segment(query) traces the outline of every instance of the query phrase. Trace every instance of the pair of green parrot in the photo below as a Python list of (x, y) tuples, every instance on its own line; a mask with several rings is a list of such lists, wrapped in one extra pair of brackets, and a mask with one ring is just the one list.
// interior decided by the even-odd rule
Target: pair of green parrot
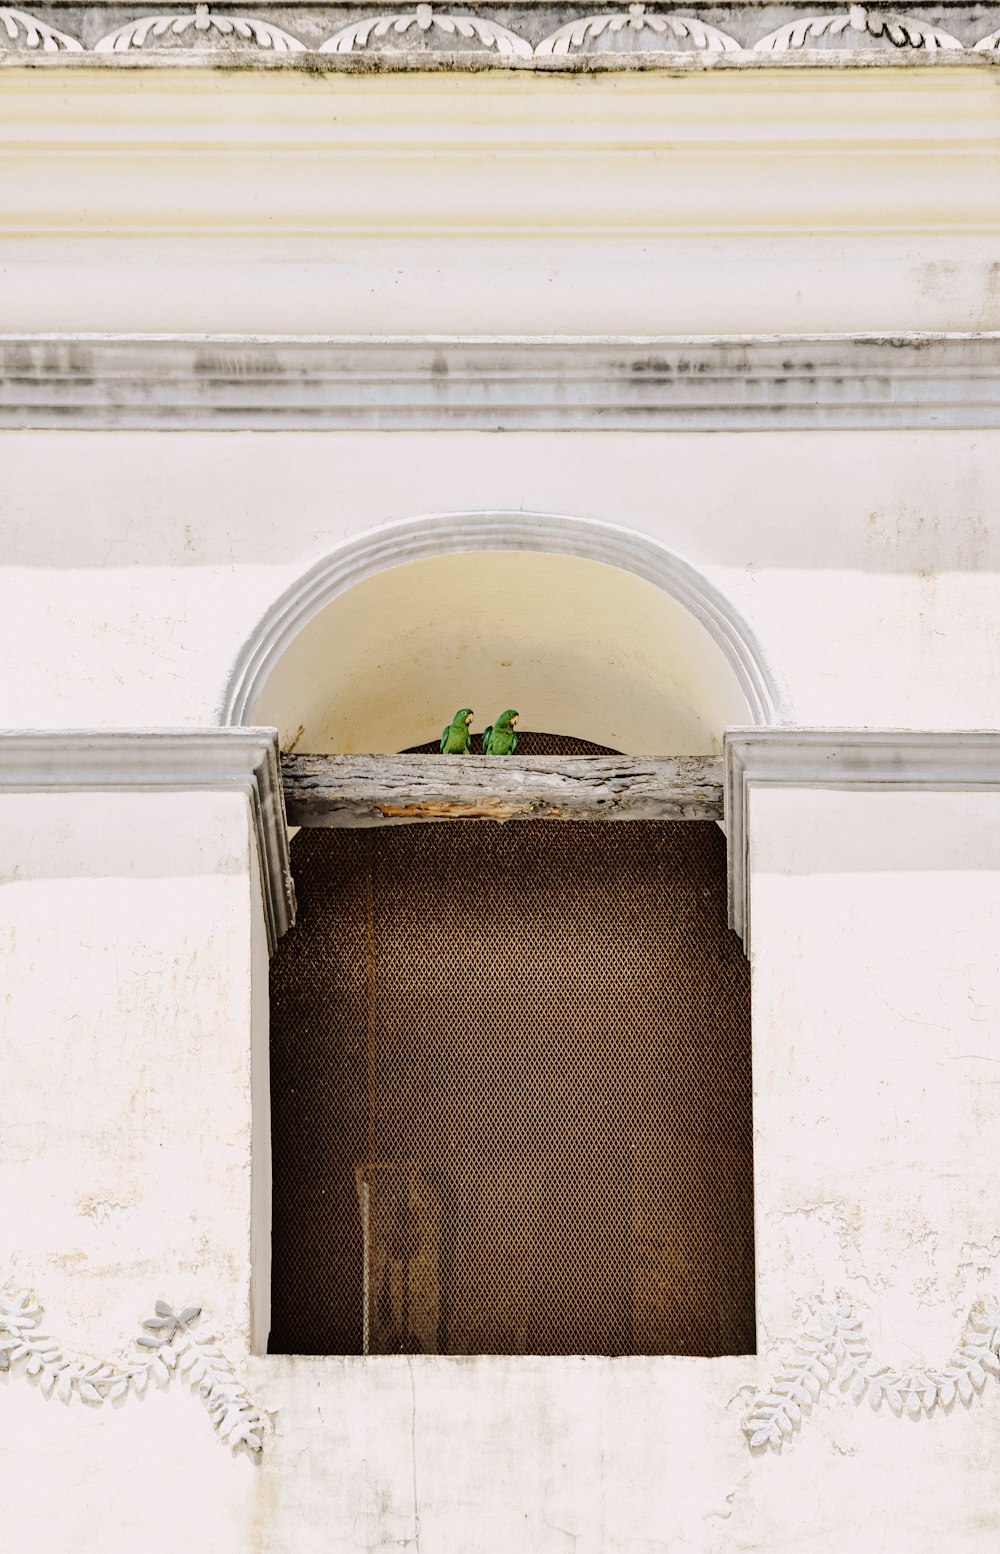
[[(502, 713), (495, 723), (485, 729), (482, 738), (482, 751), (484, 755), (500, 756), (511, 755), (515, 752), (517, 744), (516, 724), (519, 714), (515, 709), (508, 709)], [(461, 708), (456, 713), (451, 722), (443, 731), (440, 744), (440, 753), (452, 755), (468, 754), (470, 745), (470, 726), (474, 712), (469, 708)]]

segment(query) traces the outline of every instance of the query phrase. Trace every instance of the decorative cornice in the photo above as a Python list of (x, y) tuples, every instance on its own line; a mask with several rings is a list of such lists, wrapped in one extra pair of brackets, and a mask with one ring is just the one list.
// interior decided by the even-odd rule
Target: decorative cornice
[(0, 1301), (0, 1373), (21, 1372), (48, 1397), (55, 1395), (66, 1404), (76, 1399), (95, 1408), (105, 1403), (120, 1404), (132, 1396), (143, 1398), (151, 1382), (164, 1389), (179, 1374), (200, 1397), (221, 1440), (237, 1451), (261, 1454), (266, 1423), (213, 1337), (192, 1331), (201, 1316), (200, 1308), (190, 1306), (177, 1314), (164, 1300), (156, 1300), (154, 1317), (142, 1321), (143, 1334), (134, 1341), (140, 1351), (125, 1364), (69, 1359), (58, 1342), (38, 1331), (42, 1313), (26, 1294)]
[(834, 1379), (856, 1404), (866, 1397), (876, 1411), (885, 1400), (893, 1414), (917, 1419), (939, 1408), (948, 1412), (958, 1400), (967, 1407), (986, 1384), (988, 1374), (1000, 1377), (1000, 1305), (990, 1296), (970, 1312), (963, 1338), (948, 1364), (938, 1369), (918, 1368), (902, 1372), (875, 1360), (860, 1323), (847, 1304), (818, 1311), (814, 1325), (799, 1339), (767, 1390), (757, 1398), (743, 1426), (751, 1449), (780, 1451), (784, 1441), (797, 1431), (822, 1393), (830, 1389)]
[(780, 0), (727, 0), (690, 15), (684, 5), (624, 3), (617, 8), (552, 0), (510, 0), (505, 4), (438, 9), (423, 0), (406, 11), (366, 9), (351, 0), (290, 0), (255, 8), (252, 14), (225, 4), (197, 3), (188, 10), (156, 12), (108, 2), (87, 6), (55, 0), (35, 13), (0, 6), (0, 65), (52, 61), (115, 65), (200, 63), (236, 67), (281, 64), (310, 68), (414, 69), (503, 67), (557, 69), (773, 65), (794, 57), (796, 64), (884, 64), (913, 58), (985, 61), (997, 50), (1000, 10), (938, 0), (918, 16), (857, 4), (824, 14)]
[[(37, 243), (65, 243), (64, 258), (90, 238), (115, 245), (101, 252), (113, 268), (134, 240), (164, 241), (175, 254), (188, 242), (261, 243), (274, 256), (281, 242), (375, 241), (386, 265), (390, 243), (474, 239), (464, 271), (490, 335), (514, 331), (527, 295), (508, 264), (506, 284), (489, 241), (501, 239), (508, 259), (527, 239), (538, 261), (556, 243), (570, 244), (553, 273), (554, 306), (576, 336), (599, 325), (593, 289), (571, 280), (591, 243), (620, 245), (607, 283), (631, 316), (645, 294), (634, 278), (652, 271), (634, 266), (645, 242), (719, 241), (732, 258), (741, 238), (778, 243), (830, 240), (832, 264), (859, 236), (906, 238), (908, 252), (951, 252), (976, 237), (993, 253), (1000, 238), (1000, 208), (987, 173), (999, 155), (1000, 125), (992, 79), (960, 71), (875, 87), (862, 71), (829, 73), (821, 90), (801, 71), (779, 79), (752, 74), (735, 82), (706, 70), (669, 84), (658, 75), (596, 77), (570, 100), (557, 81), (528, 86), (504, 73), (351, 79), (334, 88), (280, 72), (265, 84), (252, 69), (210, 81), (201, 69), (179, 73), (157, 68), (141, 79), (97, 75), (77, 84), (61, 73), (14, 72), (0, 97), (0, 138), (6, 149), (0, 223), (5, 240), (28, 244), (5, 281), (24, 314), (69, 307), (74, 287), (57, 282), (60, 266), (28, 261)], [(307, 286), (291, 299), (279, 266), (269, 306), (306, 336), (349, 319), (360, 249), (347, 266), (345, 294)], [(425, 299), (443, 335), (467, 333), (469, 294), (464, 282)], [(211, 316), (233, 316), (250, 281), (209, 265), (205, 283), (220, 287)], [(154, 267), (143, 280), (146, 308), (166, 317), (184, 303)], [(409, 300), (395, 333), (426, 338), (425, 302), (407, 285)], [(690, 281), (682, 263), (674, 288), (656, 293), (668, 314), (686, 307)], [(872, 198), (872, 158), (893, 169)], [(103, 328), (116, 329), (113, 297), (104, 306)], [(877, 279), (867, 309), (884, 307)], [(150, 147), (155, 145), (155, 199), (150, 188)], [(552, 383), (549, 397), (560, 401), (567, 389)], [(250, 356), (247, 376), (260, 382)]]
[(669, 430), (921, 429), (1000, 426), (1000, 333), (911, 334), (896, 335), (565, 337), (444, 337), (69, 335), (0, 335), (0, 428), (278, 429)]
[(785, 727), (727, 730), (724, 737), (724, 805), (729, 867), (729, 919), (749, 952), (750, 940), (750, 792), (759, 786), (874, 790), (989, 791), (1000, 789), (1000, 731), (847, 730)]
[(295, 904), (281, 786), (276, 730), (255, 728), (167, 729), (120, 730), (16, 731), (0, 732), (0, 794), (23, 793), (149, 791), (240, 791), (249, 801), (261, 872), (263, 901), (270, 949), (294, 922)]

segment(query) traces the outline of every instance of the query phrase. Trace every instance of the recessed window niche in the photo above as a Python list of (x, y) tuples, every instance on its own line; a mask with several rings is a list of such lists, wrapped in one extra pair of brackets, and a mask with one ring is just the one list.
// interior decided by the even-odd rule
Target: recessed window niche
[[(753, 1228), (749, 969), (738, 940), (726, 926), (725, 838), (712, 822), (602, 823), (453, 821), (351, 830), (303, 829), (291, 845), (301, 915), (272, 962), (272, 1103), (274, 1194), (272, 1351), (355, 1354), (731, 1354), (754, 1352)], [(595, 750), (600, 747), (528, 735), (528, 749)]]

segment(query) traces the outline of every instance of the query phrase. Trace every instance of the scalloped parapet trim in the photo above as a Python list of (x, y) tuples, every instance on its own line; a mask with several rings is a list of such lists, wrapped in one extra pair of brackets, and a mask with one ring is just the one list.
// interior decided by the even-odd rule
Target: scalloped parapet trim
[(219, 1438), (234, 1450), (259, 1455), (263, 1448), (265, 1422), (212, 1335), (192, 1332), (201, 1315), (200, 1308), (188, 1307), (177, 1313), (163, 1300), (155, 1301), (155, 1315), (142, 1321), (143, 1333), (135, 1339), (137, 1353), (125, 1364), (68, 1357), (58, 1341), (40, 1332), (41, 1310), (23, 1293), (9, 1300), (0, 1299), (0, 1371), (22, 1373), (48, 1397), (56, 1396), (67, 1405), (75, 1400), (93, 1407), (124, 1404), (129, 1397), (144, 1397), (151, 1381), (163, 1389), (179, 1376), (202, 1398)]
[(210, 11), (207, 5), (199, 5), (194, 13), (171, 15), (157, 14), (143, 17), (119, 27), (99, 40), (93, 51), (99, 53), (122, 53), (134, 48), (155, 47), (166, 37), (180, 38), (192, 28), (195, 34), (216, 33), (221, 41), (242, 43), (254, 48), (279, 52), (305, 52), (305, 45), (279, 27), (262, 20)]
[(940, 2), (917, 16), (854, 3), (835, 13), (818, 13), (788, 3), (708, 5), (697, 14), (639, 0), (616, 8), (550, 3), (437, 8), (424, 0), (407, 11), (384, 11), (336, 0), (311, 4), (265, 6), (252, 15), (219, 4), (197, 3), (191, 11), (127, 13), (127, 6), (61, 6), (59, 29), (48, 17), (0, 5), (0, 63), (99, 56), (100, 62), (207, 63), (245, 65), (282, 62), (302, 66), (316, 56), (343, 66), (351, 63), (420, 69), (445, 61), (452, 67), (576, 65), (581, 68), (690, 63), (779, 63), (790, 54), (809, 64), (884, 63), (914, 56), (942, 56), (946, 61), (997, 54), (1000, 43), (1000, 11)]
[(320, 53), (350, 53), (380, 42), (392, 35), (400, 37), (414, 28), (419, 32), (436, 32), (447, 40), (464, 38), (507, 57), (531, 58), (532, 54), (531, 44), (507, 28), (474, 15), (437, 12), (428, 4), (422, 3), (412, 12), (370, 17), (342, 29), (320, 46)]
[(647, 11), (642, 4), (632, 4), (627, 11), (598, 14), (572, 20), (535, 46), (535, 56), (562, 55), (577, 51), (586, 53), (588, 44), (604, 36), (610, 41), (615, 35), (649, 31), (656, 40), (646, 44), (647, 49), (665, 52), (675, 52), (677, 41), (685, 41), (692, 50), (710, 53), (728, 53), (740, 50), (740, 45), (729, 35), (693, 17)]
[(866, 1398), (875, 1411), (885, 1402), (893, 1414), (915, 1420), (938, 1409), (948, 1412), (957, 1400), (968, 1407), (985, 1386), (989, 1375), (1000, 1376), (1000, 1307), (991, 1296), (971, 1310), (961, 1342), (947, 1364), (939, 1369), (919, 1368), (903, 1372), (875, 1359), (859, 1320), (847, 1304), (819, 1310), (813, 1323), (797, 1342), (765, 1392), (758, 1396), (743, 1426), (751, 1449), (779, 1451), (812, 1412), (813, 1404), (836, 1383), (840, 1392), (857, 1404)]
[[(848, 32), (860, 33), (874, 39), (886, 38), (896, 48), (963, 51), (963, 43), (945, 30), (920, 19), (867, 8), (860, 5), (853, 5), (845, 12), (803, 18), (784, 25), (757, 42), (754, 47), (757, 52), (778, 52), (808, 48), (821, 38), (839, 37)], [(980, 40), (972, 48), (979, 49), (989, 40)]]

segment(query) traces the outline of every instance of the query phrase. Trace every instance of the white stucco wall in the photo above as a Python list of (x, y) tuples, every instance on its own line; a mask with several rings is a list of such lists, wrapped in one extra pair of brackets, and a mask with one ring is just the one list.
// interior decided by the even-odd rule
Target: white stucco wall
[(229, 1331), (245, 1331), (249, 1315), (250, 1127), (250, 838), (245, 800), (237, 794), (117, 794), (8, 794), (0, 803), (0, 905), (4, 935), (3, 1069), (6, 1100), (3, 1139), (4, 1248), (9, 1280), (42, 1290), (52, 1324), (75, 1341), (85, 1335), (100, 1348), (119, 1343), (136, 1322), (136, 1282), (154, 1282), (183, 1302), (205, 1302)]
[[(969, 330), (996, 329), (1000, 107), (989, 74), (937, 64), (933, 70), (797, 69), (554, 76), (504, 73), (334, 77), (295, 71), (7, 71), (0, 96), (0, 140), (6, 152), (0, 264), (7, 330), (494, 335)], [(995, 642), (997, 434), (989, 431), (654, 434), (392, 433), (212, 433), (3, 432), (0, 726), (202, 724), (216, 715), (234, 655), (270, 603), (308, 564), (366, 528), (423, 513), (524, 508), (598, 519), (648, 533), (698, 567), (748, 620), (787, 695), (787, 716), (796, 722), (925, 726), (995, 725), (1000, 672)]]
[[(216, 717), (233, 658), (268, 606), (309, 564), (363, 530), (420, 513), (507, 509), (562, 513), (638, 529), (680, 554), (722, 592), (747, 621), (786, 696), (790, 720), (808, 724), (933, 727), (998, 726), (1000, 668), (995, 622), (1000, 555), (992, 508), (1000, 474), (1000, 437), (992, 432), (759, 433), (755, 434), (393, 434), (389, 444), (377, 434), (5, 433), (0, 510), (4, 534), (0, 651), (7, 669), (0, 695), (0, 722), (8, 726), (205, 724)], [(413, 733), (412, 742), (432, 737), (467, 695), (464, 685)], [(328, 662), (313, 671), (325, 680), (336, 671)]]
[(2, 805), (7, 992), (3, 1018), (5, 1124), (1, 1168), (13, 1283), (40, 1295), (50, 1330), (77, 1353), (116, 1360), (157, 1297), (199, 1304), (271, 1422), (261, 1465), (227, 1451), (182, 1385), (100, 1410), (46, 1399), (22, 1376), (5, 1377), (5, 1531), (17, 1549), (134, 1549), (274, 1554), (318, 1548), (505, 1554), (510, 1549), (644, 1553), (661, 1545), (694, 1554), (813, 1548), (826, 1554), (939, 1554), (943, 1525), (954, 1554), (991, 1550), (999, 1530), (991, 1467), (1000, 1439), (1000, 1388), (916, 1423), (827, 1395), (781, 1454), (751, 1455), (740, 1423), (820, 1301), (849, 1300), (879, 1356), (900, 1366), (947, 1363), (971, 1303), (996, 1286), (997, 1134), (993, 1099), (1000, 920), (1000, 796), (816, 792), (793, 789), (752, 794), (750, 822), (754, 945), (754, 1068), (760, 1357), (721, 1360), (323, 1359), (250, 1355), (250, 868), (244, 801), (235, 797), (9, 796)]
[(999, 327), (996, 184), (1000, 112), (989, 74), (937, 64), (933, 70), (797, 69), (554, 76), (504, 73), (351, 76), (259, 71), (9, 72), (0, 99), (0, 140), (9, 148), (0, 221), (0, 271), (17, 312), (5, 329), (400, 334), (634, 334), (992, 329)]
[[(849, 1299), (879, 1355), (901, 1366), (948, 1361), (972, 1300), (997, 1287), (995, 1066), (1000, 830), (997, 795), (782, 792), (753, 794), (754, 1042), (760, 1357), (720, 1360), (341, 1360), (261, 1355), (267, 1313), (266, 964), (245, 799), (233, 795), (5, 795), (0, 802), (2, 1292), (32, 1291), (68, 1352), (118, 1359), (157, 1297), (199, 1305), (270, 1421), (262, 1465), (228, 1454), (182, 1386), (97, 1410), (46, 1399), (21, 1376), (0, 1376), (4, 1540), (24, 1553), (310, 1554), (313, 1549), (460, 1554), (994, 1554), (1000, 1390), (915, 1423), (827, 1397), (780, 1455), (751, 1456), (740, 1423), (820, 1300)], [(0, 124), (5, 160), (0, 262), (7, 329), (613, 333), (997, 328), (997, 95), (986, 73), (939, 70), (588, 78), (338, 79), (282, 74), (4, 72)], [(217, 718), (233, 660), (265, 611), (310, 564), (366, 530), (422, 513), (507, 510), (563, 513), (639, 530), (694, 565), (752, 629), (794, 723), (998, 728), (997, 432), (682, 433), (0, 433), (0, 727), (197, 726)], [(316, 706), (317, 742), (337, 746), (338, 642), (349, 610), (302, 660), (274, 715), (293, 734), (297, 696)], [(425, 641), (417, 665), (427, 698), (400, 744), (432, 737), (463, 699)], [(620, 690), (612, 648), (641, 591), (619, 580), (616, 608), (595, 621), (602, 718)], [(544, 721), (584, 718), (577, 701), (547, 685)], [(527, 662), (542, 663), (525, 595), (516, 602)], [(414, 625), (399, 578), (386, 584), (399, 631)], [(362, 705), (366, 660), (355, 639), (350, 695)], [(705, 739), (732, 715), (720, 690)]]
[[(4, 1104), (0, 1143), (0, 1196), (4, 1205), (2, 1294), (29, 1292), (44, 1306), (43, 1330), (89, 1361), (123, 1359), (157, 1299), (202, 1306), (227, 1347), (246, 1345), (250, 1314), (250, 1067), (251, 847), (246, 802), (239, 794), (116, 795), (6, 794), (0, 803), (0, 941), (3, 945), (3, 993), (0, 1017)], [(4, 1416), (4, 1541), (40, 1551), (88, 1547), (226, 1548), (246, 1521), (246, 1485), (223, 1453), (205, 1453), (212, 1432), (177, 1387), (99, 1410), (48, 1399), (24, 1380), (2, 1376), (0, 1398)]]
[[(770, 791), (751, 796), (758, 1317), (766, 1370), (774, 1351), (804, 1329), (807, 1291), (850, 1302), (878, 1358), (901, 1369), (945, 1366), (956, 1348), (966, 1311), (998, 1286), (996, 1085), (1000, 970), (996, 949), (1000, 895), (1000, 798), (997, 794)], [(843, 1550), (968, 1550), (992, 1547), (1000, 1528), (990, 1469), (1000, 1423), (994, 1392), (915, 1424), (839, 1397), (806, 1423), (786, 1466), (770, 1462), (753, 1470), (756, 1528), (761, 1548)]]

